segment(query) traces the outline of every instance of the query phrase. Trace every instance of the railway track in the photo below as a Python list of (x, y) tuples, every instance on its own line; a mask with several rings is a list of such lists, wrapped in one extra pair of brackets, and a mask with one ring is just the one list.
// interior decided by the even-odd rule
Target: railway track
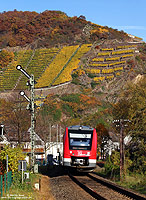
[(146, 197), (128, 190), (116, 185), (113, 183), (100, 177), (93, 173), (91, 173), (87, 175), (82, 176), (78, 175), (74, 175), (69, 173), (69, 177), (78, 185), (89, 194), (94, 198), (100, 200), (111, 200), (109, 199), (116, 200), (127, 200), (131, 199), (136, 200), (146, 200)]

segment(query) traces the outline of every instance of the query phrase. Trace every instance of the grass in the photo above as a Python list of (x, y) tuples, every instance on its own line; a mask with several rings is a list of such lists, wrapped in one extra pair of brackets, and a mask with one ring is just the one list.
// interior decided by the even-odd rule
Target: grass
[(22, 185), (21, 176), (21, 172), (18, 172), (13, 175), (13, 180), (10, 190), (5, 194), (3, 196), (4, 199), (13, 199), (17, 198), (20, 199), (18, 198), (27, 199), (32, 199), (30, 200), (36, 199), (37, 194), (35, 189), (34, 186), (35, 183), (39, 183), (40, 175), (36, 174), (31, 174), (30, 172), (29, 176), (30, 176), (28, 180), (25, 179)]
[(131, 189), (142, 194), (145, 194), (146, 196), (146, 177), (144, 175), (136, 174), (132, 174), (130, 175), (126, 175), (125, 180), (123, 182), (119, 182), (117, 183), (124, 187)]
[(104, 167), (103, 168), (99, 167), (97, 167), (97, 169), (95, 171), (99, 176), (109, 179), (112, 181), (113, 181), (117, 184), (125, 188), (130, 189), (131, 189), (136, 192), (146, 195), (146, 177), (145, 175), (137, 174), (132, 174), (126, 175), (124, 180), (122, 181), (118, 181), (119, 177), (116, 178), (116, 176), (113, 180), (113, 178), (111, 179), (108, 175), (108, 178), (105, 172)]

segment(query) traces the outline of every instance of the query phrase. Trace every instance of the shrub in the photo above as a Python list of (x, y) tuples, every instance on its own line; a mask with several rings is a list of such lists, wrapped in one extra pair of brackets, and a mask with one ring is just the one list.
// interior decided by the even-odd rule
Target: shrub
[(54, 121), (59, 121), (61, 118), (61, 110), (59, 109), (57, 109), (53, 116)]
[(60, 98), (64, 101), (77, 103), (81, 103), (80, 102), (79, 94), (70, 94), (68, 95), (66, 97), (66, 95)]
[(94, 81), (92, 81), (91, 84), (92, 89), (94, 89), (98, 84)]
[(14, 53), (13, 52), (9, 52), (5, 50), (2, 50), (0, 53), (0, 67), (3, 68), (7, 66), (14, 58)]
[(105, 165), (105, 172), (107, 175), (112, 177), (119, 176), (120, 172), (120, 153), (116, 151), (112, 152), (112, 153), (111, 157), (110, 155), (106, 162)]
[(18, 170), (18, 160), (24, 160), (25, 156), (22, 152), (22, 149), (20, 147), (12, 148), (8, 146), (5, 146), (3, 150), (1, 150), (0, 155), (0, 159), (2, 162), (6, 162), (6, 155), (8, 155), (8, 165), (9, 171), (10, 171), (14, 172)]
[(63, 104), (62, 107), (63, 111), (71, 115), (72, 117), (73, 115), (73, 110), (70, 105), (67, 104)]

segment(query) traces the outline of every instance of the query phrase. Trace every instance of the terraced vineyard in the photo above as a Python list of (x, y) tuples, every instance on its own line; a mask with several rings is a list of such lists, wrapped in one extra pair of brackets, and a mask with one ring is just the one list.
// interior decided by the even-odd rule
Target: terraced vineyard
[(25, 68), (27, 64), (31, 58), (32, 54), (33, 54), (33, 50), (23, 50), (19, 51), (15, 57), (14, 61), (9, 65), (5, 71), (1, 73), (1, 80), (0, 89), (1, 91), (5, 90), (9, 90), (13, 89), (16, 83), (16, 82), (20, 76), (21, 74), (22, 73), (17, 70), (16, 71), (16, 67), (18, 64), (23, 66)]
[(69, 46), (63, 47), (59, 53), (47, 68), (38, 81), (37, 85), (36, 83), (36, 88), (43, 87), (51, 86), (52, 83), (58, 75), (63, 70), (66, 65), (70, 60), (79, 46), (80, 45), (75, 45), (77, 46)]
[[(59, 51), (61, 49), (56, 48), (52, 48), (50, 49), (38, 49), (36, 50), (34, 55), (27, 68), (27, 72), (34, 75), (36, 82), (48, 66), (53, 60)], [(27, 78), (24, 76), (22, 76), (21, 79), (18, 84), (16, 88), (17, 89), (27, 88), (26, 87)]]
[(83, 45), (77, 49), (76, 53), (74, 55), (67, 65), (59, 76), (55, 81), (53, 84), (53, 85), (57, 85), (65, 82), (71, 81), (72, 77), (71, 76), (72, 71), (78, 68), (79, 66), (80, 59), (83, 55), (89, 51), (92, 45), (90, 44), (85, 44)]
[[(57, 48), (46, 49), (26, 50), (22, 50), (17, 53), (13, 62), (9, 65), (5, 71), (0, 73), (0, 91), (10, 90), (17, 89), (24, 89), (28, 86), (26, 86), (27, 79), (20, 71), (16, 70), (16, 65), (21, 65), (29, 74), (33, 74), (37, 83), (34, 88), (50, 87), (52, 85), (58, 85), (67, 82), (71, 81), (72, 79), (71, 75), (73, 71), (79, 68), (79, 64), (83, 55), (87, 53), (91, 48), (92, 44), (82, 44), (84, 45), (66, 46), (62, 47), (61, 49)], [(93, 80), (96, 82), (100, 82), (100, 81), (112, 79), (117, 76), (120, 76), (121, 72), (125, 69), (127, 59), (135, 57), (134, 56), (136, 45), (124, 45), (126, 46), (109, 47), (98, 49), (95, 57), (90, 60), (89, 64), (84, 67), (84, 70), (87, 75), (92, 74)]]
[(97, 56), (91, 59), (91, 60), (89, 63), (88, 67), (85, 68), (85, 71), (87, 75), (90, 74), (92, 74), (93, 80), (96, 82), (100, 82), (104, 80), (108, 80), (112, 79), (117, 76), (120, 76), (122, 71), (123, 71), (126, 64), (127, 59), (132, 58), (134, 58), (134, 56), (136, 45), (126, 45), (122, 46), (118, 46), (114, 48), (112, 47), (106, 48), (102, 48), (98, 50), (97, 51)]

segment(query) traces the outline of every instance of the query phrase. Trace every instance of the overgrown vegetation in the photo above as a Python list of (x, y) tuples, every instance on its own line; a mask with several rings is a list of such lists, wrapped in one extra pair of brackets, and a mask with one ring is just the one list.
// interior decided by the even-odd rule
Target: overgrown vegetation
[[(0, 82), (2, 91), (13, 88), (21, 73), (15, 73), (15, 68), (17, 64), (22, 64), (25, 68), (29, 62), (28, 73), (35, 73), (35, 78), (41, 78), (35, 87), (45, 87), (71, 81), (71, 73), (72, 75), (72, 84), (76, 84), (77, 90), (68, 91), (59, 95), (51, 94), (46, 97), (41, 107), (36, 111), (36, 132), (42, 137), (45, 142), (48, 140), (49, 126), (59, 124), (66, 126), (79, 124), (96, 127), (98, 135), (98, 154), (103, 160), (106, 159), (104, 175), (117, 180), (119, 179), (119, 175), (120, 167), (119, 168), (120, 158), (119, 151), (113, 151), (109, 157), (104, 154), (104, 147), (110, 138), (109, 133), (110, 131), (118, 137), (119, 130), (114, 128), (111, 124), (112, 119), (129, 119), (131, 122), (125, 130), (125, 136), (127, 135), (132, 139), (125, 148), (125, 175), (126, 179), (124, 183), (127, 185), (129, 178), (135, 180), (140, 175), (141, 179), (128, 187), (135, 188), (144, 191), (146, 180), (143, 178), (146, 174), (146, 136), (145, 132), (146, 128), (146, 103), (145, 99), (146, 95), (146, 78), (144, 77), (146, 60), (146, 45), (143, 44), (138, 47), (141, 54), (135, 55), (132, 45), (126, 46), (128, 35), (122, 31), (118, 31), (111, 28), (100, 26), (87, 21), (84, 16), (76, 17), (69, 17), (64, 13), (60, 11), (45, 11), (39, 14), (35, 12), (15, 11), (0, 13), (0, 48), (8, 47), (25, 46), (30, 43), (31, 49), (27, 50), (17, 51), (13, 53), (7, 50), (0, 51), (0, 69), (2, 70)], [(20, 98), (14, 99), (0, 99), (0, 117), (1, 123), (6, 124), (8, 128), (12, 130), (12, 135), (17, 137), (18, 143), (22, 143), (23, 136), (30, 127), (30, 113), (25, 110), (26, 106)], [(10, 170), (17, 171), (15, 164), (18, 162), (13, 157), (16, 153), (20, 159), (24, 159), (18, 154), (22, 151), (15, 148), (12, 152), (6, 147), (1, 153), (1, 163), (5, 164), (5, 157), (8, 153), (10, 158), (9, 163)], [(20, 189), (28, 189), (27, 185), (21, 185), (19, 172), (14, 179), (14, 185)], [(109, 50), (106, 46), (110, 41), (110, 39), (114, 39), (122, 41), (124, 46), (117, 46), (114, 42)], [(17, 89), (22, 87), (27, 80), (22, 78), (17, 87)], [(101, 38), (103, 41), (103, 49), (100, 45), (94, 46), (96, 41), (101, 42)], [(120, 82), (125, 86), (121, 93), (114, 88), (121, 90)], [(137, 79), (133, 80), (139, 72), (141, 74)], [(41, 47), (55, 47), (57, 48), (46, 49)], [(40, 76), (43, 70), (45, 70), (44, 76)], [(128, 77), (132, 82), (127, 84)], [(120, 77), (121, 71), (125, 74)], [(106, 45), (105, 39), (109, 39)], [(93, 51), (89, 51), (92, 45)], [(49, 65), (48, 70), (44, 69)], [(120, 51), (115, 51), (116, 47)], [(32, 60), (32, 54), (35, 53)], [(122, 66), (127, 63), (126, 67)], [(89, 29), (86, 30), (88, 24)]]
[[(121, 94), (119, 101), (113, 105), (113, 115), (114, 119), (129, 119), (131, 123), (128, 123), (128, 127), (126, 127), (124, 133), (126, 134), (123, 136), (129, 136), (130, 138), (129, 142), (125, 145), (125, 153), (124, 172), (125, 178), (122, 184), (130, 188), (135, 189), (140, 192), (145, 193), (145, 179), (144, 179), (146, 172), (146, 137), (145, 133), (146, 127), (146, 103), (145, 99), (146, 95), (146, 79), (144, 76), (139, 80), (133, 84), (132, 83), (128, 84)], [(115, 180), (119, 180), (120, 176), (119, 172), (120, 170), (120, 156), (119, 151), (112, 151), (112, 155), (107, 158), (105, 164), (105, 171), (102, 173), (106, 176)], [(116, 129), (117, 133), (119, 133), (120, 129)], [(136, 181), (137, 177), (139, 177), (139, 181)]]
[(1, 161), (4, 168), (3, 167), (3, 172), (6, 172), (6, 157), (8, 154), (8, 170), (14, 172), (18, 170), (18, 160), (24, 160), (25, 156), (22, 152), (22, 149), (20, 147), (12, 148), (7, 145), (6, 145), (0, 153), (0, 161)]
[(10, 188), (9, 192), (5, 193), (3, 198), (8, 198), (9, 196), (9, 199), (19, 198), (28, 199), (36, 199), (36, 198), (38, 195), (34, 189), (34, 187), (35, 183), (39, 183), (40, 175), (36, 174), (31, 174), (29, 171), (29, 179), (24, 179), (23, 184), (22, 183), (22, 173), (17, 171), (15, 171), (12, 176), (13, 181), (12, 182), (11, 188)]
[[(38, 43), (38, 47), (43, 46), (54, 46), (57, 44), (70, 44), (74, 41), (76, 43), (89, 43), (96, 40), (104, 38), (109, 38), (113, 39), (114, 38), (121, 39), (128, 38), (128, 35), (122, 31), (120, 31), (110, 28), (94, 24), (86, 20), (86, 18), (82, 16), (68, 17), (66, 13), (59, 11), (49, 11), (47, 10), (41, 13), (25, 11), (25, 12), (15, 10), (12, 11), (0, 13), (0, 29), (1, 33), (0, 42), (0, 47), (3, 48), (7, 46), (13, 47), (18, 46), (24, 46), (31, 43), (35, 42), (39, 37), (41, 39), (36, 42)], [(90, 37), (86, 37), (87, 31)], [(89, 29), (84, 27), (90, 27)]]
[(0, 70), (1, 70), (7, 66), (14, 58), (14, 54), (15, 53), (4, 50), (2, 50), (0, 53)]

